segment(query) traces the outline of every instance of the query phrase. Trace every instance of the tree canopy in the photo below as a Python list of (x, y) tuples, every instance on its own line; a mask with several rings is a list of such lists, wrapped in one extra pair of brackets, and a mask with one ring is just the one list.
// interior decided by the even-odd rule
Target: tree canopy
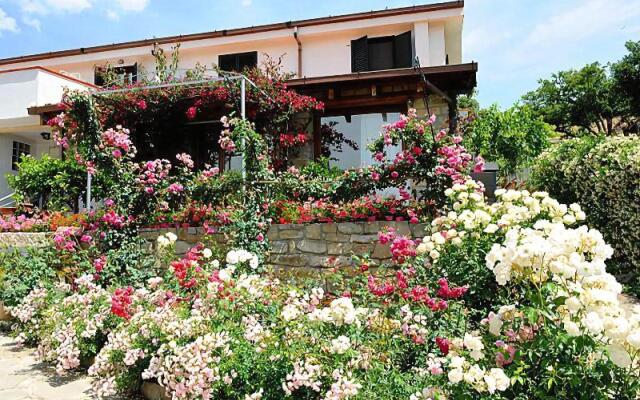
[(556, 130), (568, 136), (578, 136), (586, 133), (593, 134), (639, 133), (640, 126), (640, 41), (626, 43), (628, 54), (616, 63), (604, 65), (596, 62), (577, 69), (562, 71), (554, 74), (548, 79), (540, 79), (538, 88), (524, 95), (522, 100), (534, 113), (548, 123), (555, 126)]

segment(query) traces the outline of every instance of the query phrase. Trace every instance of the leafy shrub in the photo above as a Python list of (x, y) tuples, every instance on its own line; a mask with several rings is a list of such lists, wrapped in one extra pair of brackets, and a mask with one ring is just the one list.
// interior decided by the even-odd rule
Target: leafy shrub
[(14, 306), (21, 302), (27, 295), (33, 289), (40, 286), (46, 286), (53, 283), (57, 280), (57, 274), (55, 269), (52, 264), (57, 257), (53, 248), (47, 247), (41, 248), (31, 247), (21, 250), (6, 250), (0, 253), (0, 270), (2, 274), (0, 290), (0, 298), (7, 306)]
[(526, 166), (548, 146), (548, 141), (553, 132), (550, 126), (538, 118), (534, 116), (530, 108), (526, 106), (515, 106), (504, 111), (500, 110), (496, 104), (480, 111), (475, 119), (468, 125), (465, 137), (467, 146), (471, 151), (481, 155), (488, 160), (497, 162), (502, 176), (516, 173), (520, 169)]
[(74, 209), (78, 198), (84, 193), (86, 185), (86, 168), (73, 160), (60, 160), (44, 155), (39, 159), (29, 156), (22, 157), (18, 165), (18, 175), (8, 175), (8, 182), (11, 188), (15, 190), (18, 203), (26, 201), (36, 202), (41, 198), (43, 202), (43, 206), (49, 209), (56, 210)]
[(193, 200), (205, 204), (219, 205), (233, 203), (241, 203), (242, 176), (239, 171), (227, 171), (220, 175), (208, 180), (196, 179), (193, 180), (193, 187), (191, 195)]
[(583, 206), (587, 214), (589, 223), (600, 230), (606, 239), (615, 249), (614, 259), (618, 265), (616, 272), (638, 274), (640, 268), (640, 202), (640, 137), (631, 137), (583, 138), (565, 141), (540, 156), (533, 167), (530, 185), (549, 192), (564, 202), (577, 202)]

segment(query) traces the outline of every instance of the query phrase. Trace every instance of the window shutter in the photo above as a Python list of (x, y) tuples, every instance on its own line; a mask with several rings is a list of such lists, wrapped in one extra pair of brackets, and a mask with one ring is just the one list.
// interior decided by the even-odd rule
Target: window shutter
[(241, 53), (237, 55), (238, 61), (238, 66), (237, 72), (241, 72), (247, 68), (252, 68), (257, 66), (257, 52), (248, 52), (246, 53)]
[(394, 37), (394, 68), (408, 68), (412, 67), (412, 39), (411, 30), (402, 34), (398, 35)]
[(364, 37), (351, 41), (351, 50), (352, 72), (363, 72), (368, 70), (369, 64), (368, 43), (368, 39), (366, 35)]
[(132, 84), (137, 82), (138, 80), (138, 64), (137, 62), (132, 66), (131, 71), (131, 82)]
[(234, 54), (230, 54), (228, 55), (220, 55), (218, 61), (218, 67), (223, 71), (235, 71), (237, 68), (237, 58)]

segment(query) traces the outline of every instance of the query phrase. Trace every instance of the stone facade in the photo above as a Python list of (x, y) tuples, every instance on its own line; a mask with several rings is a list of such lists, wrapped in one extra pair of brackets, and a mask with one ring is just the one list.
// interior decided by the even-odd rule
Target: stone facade
[[(280, 224), (272, 225), (267, 234), (271, 247), (271, 251), (268, 257), (268, 263), (277, 269), (317, 269), (330, 266), (347, 266), (352, 264), (352, 255), (370, 255), (372, 260), (378, 263), (387, 260), (391, 257), (389, 245), (379, 243), (377, 234), (385, 227), (393, 228), (397, 232), (412, 238), (422, 238), (427, 228), (426, 224), (410, 224), (406, 222), (359, 222), (304, 224)], [(160, 235), (171, 231), (177, 235), (176, 252), (183, 255), (189, 248), (202, 239), (204, 232), (202, 228), (179, 228), (177, 229), (153, 229), (145, 230), (141, 234), (150, 241), (154, 241)], [(213, 235), (214, 240), (223, 246), (229, 240), (222, 235)]]

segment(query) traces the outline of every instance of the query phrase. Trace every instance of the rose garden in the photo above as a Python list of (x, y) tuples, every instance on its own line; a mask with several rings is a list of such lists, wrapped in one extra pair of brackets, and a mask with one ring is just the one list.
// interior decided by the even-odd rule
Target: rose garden
[[(362, 169), (341, 171), (329, 167), (326, 159), (297, 163), (311, 139), (304, 116), (323, 111), (323, 103), (289, 89), (275, 64), (247, 72), (246, 94), (241, 93), (240, 80), (226, 79), (191, 85), (174, 77), (166, 60), (160, 60), (158, 74), (165, 86), (147, 83), (95, 93), (66, 92), (63, 112), (49, 122), (65, 157), (60, 160), (24, 158), (12, 184), (25, 203), (39, 201), (39, 207), (28, 207), (0, 220), (1, 241), (10, 244), (0, 254), (0, 298), (9, 314), (3, 328), (62, 375), (80, 370), (92, 377), (95, 396), (139, 393), (143, 386), (156, 385), (166, 399), (527, 399), (536, 398), (635, 399), (640, 391), (640, 309), (620, 303), (625, 278), (638, 269), (640, 148), (637, 137), (570, 139), (538, 157), (526, 182), (495, 191), (490, 202), (482, 184), (470, 177), (483, 169), (484, 160), (471, 149), (470, 129), (437, 130), (435, 117), (413, 109), (383, 127), (379, 139), (369, 147), (375, 164)], [(216, 142), (225, 157), (240, 157), (242, 169), (222, 171), (214, 162), (173, 151), (173, 126), (206, 118), (220, 120), (221, 133)], [(338, 132), (332, 131), (322, 146), (351, 145)], [(197, 68), (186, 75), (190, 81), (207, 81)], [(392, 197), (380, 193), (391, 187), (397, 191)], [(388, 148), (399, 145), (402, 150), (392, 155)], [(90, 202), (85, 200), (90, 176)]]

